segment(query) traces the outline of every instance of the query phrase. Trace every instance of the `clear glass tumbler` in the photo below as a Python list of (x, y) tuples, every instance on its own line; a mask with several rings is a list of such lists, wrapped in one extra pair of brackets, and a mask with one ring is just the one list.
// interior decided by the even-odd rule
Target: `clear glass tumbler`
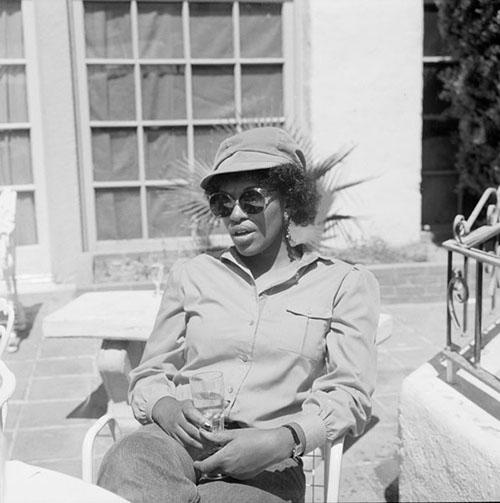
[(205, 417), (210, 426), (210, 430), (214, 432), (223, 431), (224, 427), (224, 384), (223, 373), (218, 371), (207, 371), (194, 374), (189, 380), (192, 398), (195, 406)]
[[(194, 374), (189, 380), (192, 398), (194, 405), (205, 417), (208, 425), (208, 429), (212, 432), (219, 432), (224, 430), (224, 409), (225, 405), (224, 396), (224, 384), (223, 373), (218, 371), (205, 371)], [(214, 480), (224, 478), (224, 474), (216, 473), (203, 474), (200, 480)]]

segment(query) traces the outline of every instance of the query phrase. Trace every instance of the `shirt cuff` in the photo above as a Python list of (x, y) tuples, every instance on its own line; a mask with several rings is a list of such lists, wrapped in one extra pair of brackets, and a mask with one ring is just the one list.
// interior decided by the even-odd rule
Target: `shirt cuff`
[(312, 451), (318, 447), (323, 447), (327, 440), (327, 436), (326, 427), (324, 422), (319, 415), (313, 414), (302, 414), (293, 418), (293, 421), (301, 427), (305, 436), (305, 449), (304, 454)]

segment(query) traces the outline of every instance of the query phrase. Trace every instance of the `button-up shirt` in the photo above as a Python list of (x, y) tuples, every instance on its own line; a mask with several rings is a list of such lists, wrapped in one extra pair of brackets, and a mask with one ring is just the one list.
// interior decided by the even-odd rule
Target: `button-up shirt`
[(376, 369), (375, 339), (379, 313), (379, 287), (372, 273), (360, 266), (354, 266), (307, 251), (301, 257), (266, 280), (254, 279), (232, 248), (216, 257), (205, 254), (174, 264), (170, 272), (153, 331), (148, 341), (140, 365), (130, 373), (129, 398), (136, 418), (142, 423), (150, 422), (153, 407), (160, 398), (170, 395), (180, 400), (190, 398), (189, 377), (200, 371), (218, 370), (223, 372), (227, 405), (225, 413), (227, 419), (251, 427), (267, 428), (295, 422), (304, 430), (307, 452), (348, 432), (354, 435), (362, 433), (371, 413), (371, 395), (374, 389)]

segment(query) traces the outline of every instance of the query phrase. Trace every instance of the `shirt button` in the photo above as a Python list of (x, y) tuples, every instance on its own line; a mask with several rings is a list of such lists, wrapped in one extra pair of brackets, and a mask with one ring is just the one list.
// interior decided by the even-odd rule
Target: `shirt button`
[(228, 387), (228, 393), (232, 394), (234, 390), (232, 386)]
[(255, 321), (254, 320), (250, 320), (249, 325), (252, 326), (254, 325)]
[(240, 357), (241, 361), (246, 362), (248, 361), (248, 356), (244, 354), (240, 355)]

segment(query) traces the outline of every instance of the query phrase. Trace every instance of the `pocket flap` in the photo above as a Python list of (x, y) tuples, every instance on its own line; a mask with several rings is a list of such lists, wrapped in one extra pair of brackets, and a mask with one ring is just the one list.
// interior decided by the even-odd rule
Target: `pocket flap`
[(292, 306), (286, 308), (286, 311), (299, 316), (303, 316), (309, 318), (314, 319), (331, 320), (332, 314), (330, 310), (323, 308), (319, 306)]

